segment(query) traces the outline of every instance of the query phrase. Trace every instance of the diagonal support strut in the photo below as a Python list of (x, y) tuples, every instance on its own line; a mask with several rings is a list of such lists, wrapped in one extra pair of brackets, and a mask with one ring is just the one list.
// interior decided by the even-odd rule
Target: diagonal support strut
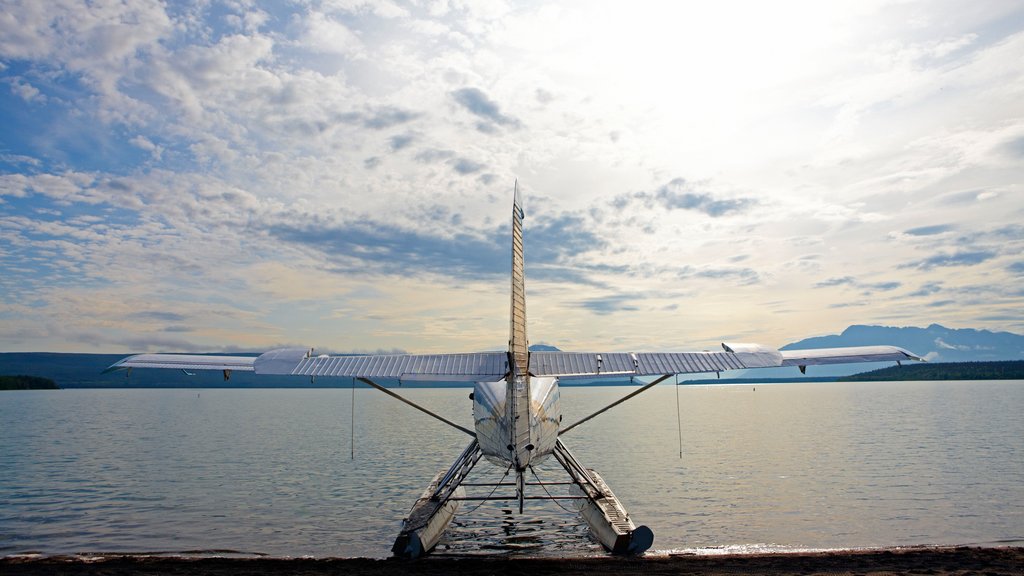
[(381, 391), (388, 395), (393, 397), (434, 418), (475, 438), (476, 434), (472, 431), (449, 420), (417, 404), (394, 392), (364, 377), (358, 377), (357, 380)]
[(669, 378), (672, 374), (667, 374), (660, 377), (618, 400), (599, 410), (581, 419), (565, 428), (561, 429), (558, 434), (560, 436), (568, 432), (583, 423), (624, 402), (643, 392)]

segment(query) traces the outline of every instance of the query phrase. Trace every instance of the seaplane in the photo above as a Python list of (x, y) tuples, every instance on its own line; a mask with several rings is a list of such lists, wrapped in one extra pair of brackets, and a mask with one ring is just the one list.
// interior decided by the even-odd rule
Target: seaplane
[[(313, 378), (354, 378), (468, 435), (472, 439), (450, 467), (439, 471), (413, 506), (391, 550), (397, 558), (416, 558), (432, 551), (464, 501), (491, 499), (517, 502), (520, 515), (527, 499), (559, 496), (527, 496), (527, 490), (539, 484), (526, 481), (534, 466), (552, 457), (565, 470), (572, 494), (561, 497), (572, 500), (595, 538), (612, 554), (639, 555), (649, 549), (655, 539), (652, 529), (636, 523), (599, 474), (579, 461), (562, 439), (584, 423), (676, 375), (793, 366), (804, 372), (809, 365), (920, 360), (918, 356), (896, 346), (865, 346), (841, 348), (782, 351), (766, 346), (746, 343), (721, 343), (721, 350), (666, 352), (589, 352), (531, 351), (528, 344), (523, 239), (524, 212), (517, 186), (512, 205), (510, 330), (507, 351), (431, 354), (316, 355), (312, 349), (276, 349), (257, 356), (230, 356), (175, 354), (141, 354), (127, 357), (109, 367), (107, 371), (153, 368), (189, 371), (206, 370), (221, 371), (226, 379), (234, 371)], [(438, 415), (377, 382), (386, 378), (402, 381), (473, 382), (472, 402), (473, 430)], [(560, 401), (559, 378), (652, 378), (618, 400), (573, 423), (563, 425)], [(466, 490), (471, 473), (482, 460), (505, 470), (504, 479), (514, 475), (514, 481), (500, 482), (513, 496), (467, 497)], [(487, 483), (472, 483), (474, 489)]]

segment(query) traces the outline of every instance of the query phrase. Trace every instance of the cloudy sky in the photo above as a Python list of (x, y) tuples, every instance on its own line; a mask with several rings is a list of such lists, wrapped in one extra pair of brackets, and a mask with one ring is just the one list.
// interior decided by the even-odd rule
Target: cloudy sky
[(808, 336), (836, 333), (852, 323), (1024, 330), (1024, 6), (1017, 0), (691, 2), (295, 0), (262, 4), (246, 1), (0, 1), (0, 350), (93, 352), (261, 350), (286, 344), (332, 351), (467, 351), (501, 348), (507, 340), (511, 201), (515, 180), (525, 195), (529, 339), (573, 350), (711, 349), (724, 340), (780, 345)]

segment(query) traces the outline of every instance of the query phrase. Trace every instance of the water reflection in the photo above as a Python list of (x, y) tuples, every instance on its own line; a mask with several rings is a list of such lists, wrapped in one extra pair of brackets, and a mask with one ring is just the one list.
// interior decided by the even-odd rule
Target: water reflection
[[(25, 552), (233, 550), (282, 556), (385, 556), (411, 504), (435, 472), (451, 463), (468, 438), (370, 389), (356, 391), (355, 460), (350, 458), (350, 390), (192, 390), (82, 390), (6, 392), (0, 400), (0, 554)], [(563, 438), (582, 462), (600, 471), (635, 519), (655, 530), (655, 550), (790, 549), (925, 544), (1024, 543), (1024, 440), (1024, 385), (1020, 382), (817, 384), (691, 387), (680, 388), (683, 445), (680, 459), (673, 387), (661, 385), (569, 433)], [(465, 506), (438, 551), (453, 554), (586, 555), (600, 553), (581, 520), (551, 502), (531, 501), (522, 517), (497, 502)], [(402, 393), (464, 426), (472, 426), (466, 389), (404, 389)], [(565, 422), (571, 422), (627, 392), (620, 388), (564, 388)], [(556, 463), (548, 462), (537, 471), (545, 482), (561, 480)], [(503, 471), (481, 464), (482, 478), (499, 477)]]

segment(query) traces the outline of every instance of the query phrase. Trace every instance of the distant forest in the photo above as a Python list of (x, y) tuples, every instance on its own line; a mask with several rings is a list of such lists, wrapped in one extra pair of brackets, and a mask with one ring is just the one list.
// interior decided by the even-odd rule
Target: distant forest
[(0, 376), (0, 390), (27, 390), (50, 389), (57, 389), (59, 388), (53, 380), (47, 378), (24, 375), (15, 375), (11, 376)]
[(839, 378), (840, 381), (899, 381), (922, 380), (987, 380), (1024, 379), (1024, 360), (1020, 361), (961, 362), (951, 363), (917, 363), (889, 367)]

